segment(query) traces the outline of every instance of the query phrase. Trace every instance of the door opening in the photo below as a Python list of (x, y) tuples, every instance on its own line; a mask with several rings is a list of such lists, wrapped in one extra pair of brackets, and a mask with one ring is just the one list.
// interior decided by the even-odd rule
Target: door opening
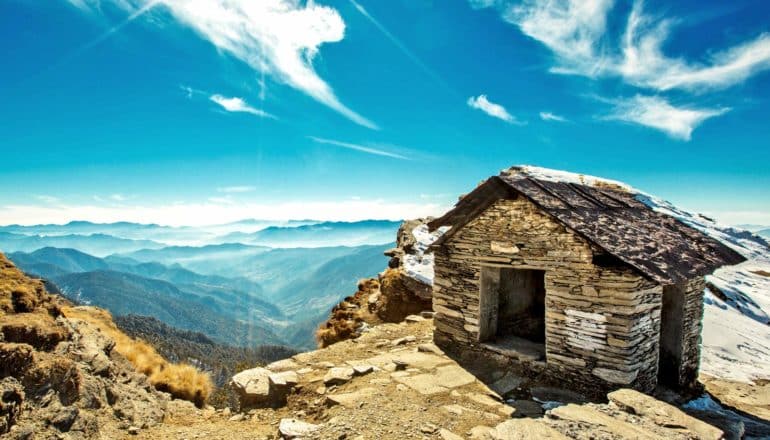
[(545, 272), (540, 270), (486, 267), (481, 272), (479, 335), (479, 341), (499, 342), (511, 337), (524, 339), (537, 343), (545, 343)]
[(684, 288), (680, 285), (668, 285), (663, 288), (659, 353), (658, 382), (663, 385), (675, 387), (679, 386), (682, 357), (683, 327), (684, 299)]

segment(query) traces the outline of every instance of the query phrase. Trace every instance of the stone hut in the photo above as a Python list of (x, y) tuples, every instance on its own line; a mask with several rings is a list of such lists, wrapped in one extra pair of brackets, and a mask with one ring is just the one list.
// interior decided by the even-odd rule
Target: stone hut
[(696, 384), (700, 358), (700, 341), (705, 276), (721, 266), (740, 263), (746, 259), (728, 247), (671, 216), (651, 209), (645, 202), (645, 197), (617, 184), (596, 180), (589, 185), (579, 179), (557, 179), (531, 167), (514, 167), (488, 179), (459, 201), (454, 209), (429, 224), (431, 231), (446, 225), (451, 228), (431, 246), (435, 257), (433, 295), (435, 342), (449, 352), (494, 353), (508, 357), (512, 363), (568, 384), (602, 390), (628, 386), (649, 393), (659, 384), (675, 388), (686, 388)]

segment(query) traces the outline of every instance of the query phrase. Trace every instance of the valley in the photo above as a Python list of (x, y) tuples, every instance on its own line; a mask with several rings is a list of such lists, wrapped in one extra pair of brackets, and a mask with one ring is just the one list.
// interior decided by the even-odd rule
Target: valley
[(390, 221), (330, 222), (296, 221), (279, 223), (255, 220), (201, 228), (185, 227), (177, 228), (129, 223), (100, 224), (75, 221), (64, 225), (0, 226), (0, 248), (23, 271), (51, 282), (62, 294), (75, 303), (103, 307), (118, 317), (133, 316), (145, 317), (184, 331), (200, 332), (218, 343), (244, 347), (281, 345), (297, 349), (309, 349), (315, 347), (314, 330), (327, 317), (330, 308), (354, 290), (359, 279), (382, 270), (388, 260), (382, 253), (391, 246), (399, 223)]

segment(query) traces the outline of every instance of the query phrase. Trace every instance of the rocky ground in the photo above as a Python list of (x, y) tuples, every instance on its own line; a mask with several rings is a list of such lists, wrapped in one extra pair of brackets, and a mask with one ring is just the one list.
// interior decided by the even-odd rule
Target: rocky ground
[[(363, 333), (361, 337), (271, 364), (267, 369), (248, 370), (235, 377), (245, 397), (250, 395), (252, 404), (278, 406), (274, 408), (247, 409), (240, 412), (227, 410), (197, 409), (191, 405), (175, 405), (164, 423), (140, 430), (139, 438), (175, 439), (300, 438), (338, 439), (383, 439), (438, 438), (446, 440), (464, 439), (529, 439), (533, 438), (576, 439), (696, 439), (739, 438), (747, 428), (737, 418), (710, 421), (723, 429), (703, 422), (660, 400), (629, 390), (622, 390), (609, 395), (609, 402), (590, 403), (577, 394), (531, 382), (522, 377), (503, 375), (488, 387), (432, 345), (432, 320), (410, 316), (405, 323), (379, 325)], [(745, 411), (754, 403), (760, 412), (769, 409), (758, 397), (746, 402)], [(760, 438), (767, 424), (752, 426), (754, 438)], [(504, 400), (500, 394), (518, 398)], [(739, 392), (730, 394), (737, 400)]]
[(60, 298), (47, 293), (41, 281), (28, 278), (0, 254), (0, 437), (12, 439), (60, 439), (113, 438), (163, 422), (170, 395), (156, 391), (144, 374), (136, 373), (132, 365), (114, 350), (115, 342), (85, 321), (67, 316), (64, 310), (68, 304)]

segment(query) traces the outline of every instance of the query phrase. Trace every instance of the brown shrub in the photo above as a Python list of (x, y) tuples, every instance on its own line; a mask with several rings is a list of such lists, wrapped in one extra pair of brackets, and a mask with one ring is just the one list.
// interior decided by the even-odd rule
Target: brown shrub
[(22, 376), (27, 371), (34, 361), (34, 351), (33, 347), (27, 344), (9, 343), (0, 343), (0, 376), (4, 377), (11, 376), (18, 378)]
[(152, 346), (141, 340), (132, 338), (120, 331), (114, 323), (111, 316), (107, 311), (91, 307), (67, 307), (61, 310), (65, 316), (85, 321), (95, 326), (104, 334), (115, 341), (115, 350), (123, 356), (134, 366), (135, 370), (146, 375), (152, 384), (159, 390), (170, 393), (175, 398), (191, 401), (200, 407), (204, 405), (212, 389), (212, 383), (209, 375), (188, 364), (173, 364), (165, 360)]
[(356, 332), (357, 322), (353, 320), (341, 319), (332, 319), (320, 327), (316, 332), (316, 340), (320, 348), (323, 348), (340, 341), (353, 338)]
[(20, 313), (31, 312), (37, 307), (37, 296), (26, 288), (22, 287), (18, 287), (12, 291), (11, 298), (13, 306), (15, 312)]
[(0, 331), (4, 337), (5, 341), (29, 344), (39, 350), (49, 351), (55, 348), (58, 343), (65, 340), (69, 337), (68, 333), (62, 326), (58, 325), (54, 319), (44, 311), (39, 311), (34, 313), (28, 313), (10, 314), (3, 317), (3, 321), (0, 325)]
[(197, 407), (202, 407), (205, 403), (212, 390), (212, 384), (208, 375), (203, 374), (194, 367), (186, 364), (174, 364), (166, 363), (164, 367), (152, 375), (150, 379), (158, 390), (167, 392), (178, 398), (193, 402)]

